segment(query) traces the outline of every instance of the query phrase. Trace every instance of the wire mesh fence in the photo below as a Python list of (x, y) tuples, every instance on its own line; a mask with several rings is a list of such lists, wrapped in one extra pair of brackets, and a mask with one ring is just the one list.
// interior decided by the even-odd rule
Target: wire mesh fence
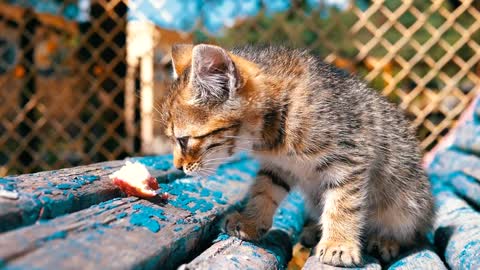
[[(276, 43), (309, 48), (329, 62), (357, 74), (368, 81), (371, 85), (405, 110), (417, 129), (422, 149), (429, 150), (443, 137), (462, 111), (480, 90), (480, 3), (476, 1), (433, 0), (429, 1), (352, 1), (334, 5), (328, 3), (341, 1), (233, 1), (168, 1), (138, 0), (19, 1), (9, 0), (0, 3), (0, 176), (9, 173), (29, 172), (121, 158), (129, 155), (169, 151), (156, 120), (158, 107), (170, 75), (169, 49), (172, 43), (210, 42), (229, 47), (249, 43)], [(161, 23), (162, 18), (171, 24)]]

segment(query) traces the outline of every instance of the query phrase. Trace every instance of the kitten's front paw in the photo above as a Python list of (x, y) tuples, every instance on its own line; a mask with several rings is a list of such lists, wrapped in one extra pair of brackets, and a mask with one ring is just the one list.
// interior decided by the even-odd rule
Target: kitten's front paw
[(225, 218), (224, 224), (224, 228), (226, 232), (230, 235), (234, 236), (243, 240), (247, 240), (249, 241), (253, 240), (257, 240), (267, 232), (269, 228), (266, 226), (262, 226), (257, 220), (247, 217), (243, 215), (238, 212), (234, 212)]
[(380, 255), (382, 260), (386, 262), (389, 262), (399, 254), (400, 245), (396, 241), (392, 240), (388, 240), (380, 237), (371, 236), (368, 240), (367, 251), (370, 253), (378, 253), (378, 255)]
[(323, 263), (335, 266), (353, 266), (361, 264), (361, 251), (360, 247), (356, 244), (347, 242), (331, 241), (325, 240), (321, 240), (319, 244), (315, 247), (315, 256)]

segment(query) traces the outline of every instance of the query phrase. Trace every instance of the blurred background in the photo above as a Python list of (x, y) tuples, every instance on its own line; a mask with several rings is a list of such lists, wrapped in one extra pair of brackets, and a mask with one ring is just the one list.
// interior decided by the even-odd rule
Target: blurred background
[(405, 110), (416, 129), (423, 150), (428, 151), (448, 132), (462, 111), (480, 90), (480, 1), (436, 0), (355, 0), (174, 0), (0, 0), (0, 175), (32, 172), (123, 158), (127, 156), (169, 152), (158, 123), (158, 108), (171, 74), (170, 48), (173, 43), (209, 42), (229, 47), (250, 43), (269, 43), (310, 48), (328, 62), (361, 76), (373, 87)]

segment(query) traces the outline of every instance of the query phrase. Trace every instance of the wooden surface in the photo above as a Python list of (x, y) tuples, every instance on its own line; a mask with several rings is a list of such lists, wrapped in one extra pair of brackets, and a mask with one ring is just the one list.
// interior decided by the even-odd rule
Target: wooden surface
[(291, 258), (292, 250), (292, 246), (297, 240), (303, 228), (304, 218), (304, 208), (303, 199), (298, 192), (293, 192), (282, 202), (275, 216), (272, 229), (258, 243), (252, 243), (233, 237), (223, 234), (218, 237), (216, 243), (188, 264), (182, 265), (179, 269), (185, 270), (202, 269), (283, 269)]
[(432, 239), (439, 255), (443, 258), (450, 269), (480, 269), (480, 147), (480, 96), (472, 105), (471, 109), (467, 111), (460, 125), (449, 135), (449, 139), (444, 141), (432, 158), (427, 168), (433, 187), (433, 191), (436, 197), (437, 217), (434, 227), (434, 231)]
[[(159, 199), (148, 201), (132, 197), (128, 198), (119, 197), (96, 204), (102, 197), (88, 195), (90, 188), (95, 193), (95, 188), (103, 189), (108, 196), (118, 193), (105, 177), (115, 166), (123, 164), (118, 162), (75, 168), (69, 175), (68, 170), (16, 177), (15, 188), (20, 194), (20, 200), (1, 200), (1, 211), (5, 209), (4, 205), (13, 205), (12, 209), (21, 209), (27, 203), (23, 198), (37, 189), (29, 186), (46, 175), (59, 177), (65, 182), (55, 181), (57, 190), (59, 184), (71, 182), (64, 180), (78, 175), (101, 175), (99, 179), (70, 191), (73, 195), (58, 193), (38, 196), (58, 196), (62, 198), (73, 197), (85, 209), (49, 220), (42, 220), (34, 224), (0, 234), (0, 265), (10, 269), (129, 269), (133, 268), (150, 269), (161, 267), (165, 269), (173, 268), (192, 259), (218, 235), (216, 224), (225, 212), (239, 205), (243, 200), (257, 170), (256, 162), (246, 159), (241, 159), (220, 169), (222, 177), (215, 176), (207, 178), (183, 178), (172, 173), (160, 178), (160, 188), (171, 195), (167, 202)], [(170, 157), (138, 159), (152, 169), (164, 169), (168, 171), (171, 166)], [(64, 213), (75, 210), (71, 207), (66, 207)], [(0, 184), (5, 185), (5, 180)]]
[[(119, 189), (114, 186), (107, 176), (124, 165), (125, 161), (113, 161), (67, 169), (0, 178), (0, 188), (10, 186), (11, 191), (18, 193), (19, 198), (15, 200), (0, 197), (0, 232), (2, 232), (26, 225), (32, 224), (40, 220), (48, 219), (83, 209), (95, 204), (120, 196)], [(169, 158), (157, 157), (159, 158), (147, 157), (140, 160), (149, 164), (153, 175), (161, 182), (171, 180), (182, 175), (173, 172)]]
[[(49, 172), (0, 178), (0, 190), (18, 194), (17, 200), (0, 197), (0, 227), (6, 232), (0, 233), (0, 268), (11, 269), (173, 269), (180, 265), (180, 269), (275, 269), (284, 268), (291, 257), (293, 244), (297, 242), (303, 223), (305, 211), (301, 194), (294, 192), (281, 204), (274, 218), (274, 226), (263, 240), (255, 243), (244, 241), (219, 233), (218, 224), (222, 217), (230, 211), (241, 207), (258, 168), (258, 163), (243, 156), (232, 163), (220, 167), (216, 175), (208, 178), (186, 177), (172, 169), (171, 156), (135, 158), (144, 164), (157, 176), (161, 191), (171, 194), (167, 202), (160, 199), (148, 200), (123, 197), (106, 176), (122, 165), (123, 160)], [(376, 259), (365, 256), (365, 264), (360, 269), (478, 269), (480, 265), (480, 154), (478, 145), (480, 134), (480, 102), (478, 102), (470, 118), (456, 130), (447, 146), (440, 149), (427, 165), (436, 201), (437, 217), (433, 230), (428, 236), (430, 243), (402, 253), (391, 265), (380, 265)], [(314, 257), (310, 257), (302, 269), (341, 269), (320, 264)]]

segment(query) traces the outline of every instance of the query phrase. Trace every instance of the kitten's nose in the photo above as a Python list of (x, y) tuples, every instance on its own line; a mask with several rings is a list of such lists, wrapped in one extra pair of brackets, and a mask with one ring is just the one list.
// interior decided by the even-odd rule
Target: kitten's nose
[(177, 169), (181, 171), (183, 171), (183, 165), (180, 165), (176, 166)]

